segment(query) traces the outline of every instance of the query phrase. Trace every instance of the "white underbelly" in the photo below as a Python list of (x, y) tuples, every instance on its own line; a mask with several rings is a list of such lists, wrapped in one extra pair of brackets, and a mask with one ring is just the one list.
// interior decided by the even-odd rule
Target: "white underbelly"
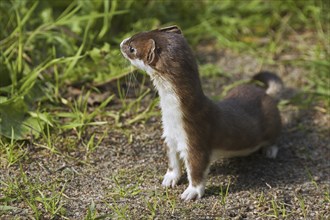
[(258, 150), (264, 146), (268, 144), (266, 143), (262, 143), (254, 147), (241, 150), (229, 151), (231, 150), (218, 150), (220, 149), (213, 150), (212, 154), (211, 159), (212, 162), (217, 160), (219, 159), (237, 157), (242, 157), (247, 156)]

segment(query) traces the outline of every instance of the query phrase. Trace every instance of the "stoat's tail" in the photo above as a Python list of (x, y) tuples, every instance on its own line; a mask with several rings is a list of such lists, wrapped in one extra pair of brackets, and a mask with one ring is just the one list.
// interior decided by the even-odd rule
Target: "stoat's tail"
[(278, 101), (279, 100), (280, 100), (284, 87), (282, 80), (275, 74), (270, 72), (264, 71), (262, 72), (260, 72), (253, 77), (253, 80), (259, 81), (266, 85), (266, 93)]

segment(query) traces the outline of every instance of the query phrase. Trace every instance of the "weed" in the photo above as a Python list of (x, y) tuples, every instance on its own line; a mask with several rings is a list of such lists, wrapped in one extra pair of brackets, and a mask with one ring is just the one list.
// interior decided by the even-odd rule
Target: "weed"
[(46, 130), (42, 131), (42, 136), (46, 145), (40, 145), (38, 146), (43, 146), (47, 149), (52, 153), (56, 153), (57, 151), (53, 143), (54, 143), (52, 138), (51, 135), (50, 128), (48, 124), (47, 124), (45, 129)]
[(231, 183), (231, 179), (229, 179), (228, 182), (227, 186), (224, 188), (221, 184), (220, 189), (220, 194), (219, 192), (220, 198), (220, 203), (224, 206), (226, 205), (227, 197), (228, 196), (229, 188)]
[(118, 204), (118, 202), (116, 201), (112, 201), (114, 202), (110, 205), (109, 206), (112, 211), (117, 215), (117, 218), (122, 219), (130, 219), (129, 217), (129, 213), (128, 210), (129, 209), (127, 204)]
[(271, 202), (271, 204), (273, 212), (273, 217), (278, 218), (279, 218), (279, 207), (275, 199), (272, 199)]
[(71, 110), (71, 112), (60, 112), (56, 113), (57, 116), (63, 118), (69, 119), (69, 122), (61, 126), (61, 129), (67, 130), (68, 129), (74, 129), (76, 132), (78, 139), (81, 139), (84, 132), (87, 126), (94, 126), (107, 124), (107, 122), (103, 121), (93, 122), (93, 119), (100, 114), (107, 105), (113, 98), (115, 96), (112, 96), (108, 97), (105, 101), (91, 112), (92, 113), (88, 112), (89, 108), (88, 107), (88, 99), (90, 95), (90, 91), (89, 91), (85, 94), (82, 92), (76, 101), (75, 99), (73, 103), (73, 104), (66, 102), (69, 107)]
[(92, 200), (91, 204), (88, 207), (86, 215), (84, 219), (85, 220), (95, 220), (97, 215), (97, 210), (96, 210), (94, 201)]
[(151, 117), (153, 116), (157, 116), (160, 114), (159, 111), (156, 111), (156, 107), (159, 102), (159, 98), (153, 99), (145, 109), (141, 111), (141, 103), (144, 98), (149, 94), (150, 94), (151, 89), (148, 89), (145, 91), (138, 97), (134, 100), (130, 100), (129, 104), (127, 104), (128, 100), (125, 99), (122, 91), (120, 92), (119, 90), (119, 95), (122, 102), (122, 108), (118, 111), (111, 111), (107, 113), (106, 114), (111, 117), (115, 120), (115, 123), (114, 123), (116, 127), (123, 127), (123, 122), (122, 124), (121, 119), (131, 115), (130, 119), (126, 120), (124, 124), (125, 125), (131, 125), (138, 122), (143, 122), (147, 120)]
[(305, 204), (305, 201), (303, 197), (301, 196), (297, 196), (297, 197), (299, 204), (300, 207), (302, 211), (304, 218), (306, 219), (307, 212)]
[(112, 193), (111, 193), (114, 197), (116, 196), (120, 198), (124, 198), (138, 195), (141, 192), (140, 187), (140, 181), (142, 180), (137, 181), (135, 184), (131, 184), (125, 185), (125, 183), (121, 183), (117, 176), (113, 176), (112, 179), (114, 181), (116, 189), (115, 187)]
[(305, 168), (305, 169), (309, 178), (311, 182), (315, 187), (317, 190), (318, 186), (317, 182), (316, 182), (314, 177), (312, 175), (310, 170), (306, 167)]
[[(288, 210), (289, 204), (286, 203), (284, 199), (281, 199), (276, 196), (267, 193), (261, 192), (260, 197), (256, 197), (258, 209), (267, 210), (266, 212), (264, 211), (260, 213), (258, 213), (259, 216), (263, 218), (269, 218), (284, 219), (288, 218), (291, 214)], [(264, 208), (267, 207), (267, 209)]]
[(153, 219), (157, 216), (157, 212), (160, 205), (159, 204), (158, 198), (149, 198), (151, 199), (146, 198), (145, 201), (146, 207), (150, 214), (149, 215), (149, 219)]
[(120, 202), (114, 199), (113, 198), (111, 203), (110, 203), (106, 201), (103, 202), (113, 211), (113, 214), (111, 214), (111, 217), (115, 217), (119, 219), (130, 219), (129, 210), (128, 210), (129, 208), (127, 204), (123, 203)]
[[(92, 153), (101, 143), (108, 133), (108, 130), (105, 130), (103, 133), (103, 135), (97, 140), (97, 139), (95, 136), (95, 133), (93, 134), (92, 135), (87, 143), (83, 142), (83, 145), (85, 145), (87, 153)], [(95, 141), (96, 139), (97, 141), (95, 144)]]
[(277, 219), (281, 217), (282, 218), (286, 218), (288, 217), (286, 209), (286, 204), (283, 202), (276, 200), (278, 199), (272, 198), (270, 202), (271, 204), (271, 209), (273, 213), (271, 216), (277, 218)]
[(51, 217), (52, 218), (56, 216), (65, 214), (65, 210), (63, 206), (64, 205), (61, 200), (62, 200), (62, 196), (66, 185), (64, 183), (60, 190), (60, 191), (57, 192), (58, 185), (54, 184), (49, 186), (51, 187), (48, 190), (52, 193), (49, 195), (45, 195), (42, 191), (38, 189), (39, 196), (38, 196), (35, 198), (37, 202), (39, 202), (44, 208), (46, 213), (49, 213)]
[(4, 196), (3, 200), (8, 204), (14, 201), (23, 201), (30, 209), (33, 213), (34, 219), (41, 219), (46, 216), (49, 216), (49, 218), (59, 217), (65, 215), (65, 209), (63, 206), (64, 204), (62, 200), (63, 194), (65, 188), (65, 184), (61, 185), (55, 182), (51, 183), (47, 182), (39, 182), (37, 178), (29, 177), (20, 164), (20, 172), (18, 177), (13, 177), (10, 181), (2, 182), (4, 186), (2, 190), (4, 192)]
[[(24, 147), (25, 142), (20, 143), (16, 143), (18, 142), (12, 137), (10, 141), (11, 142), (6, 142), (0, 139), (0, 151), (2, 156), (0, 158), (1, 162), (1, 166), (5, 167), (9, 167), (14, 164), (18, 162), (22, 157), (27, 154), (27, 150)], [(4, 152), (4, 154), (1, 153)]]
[(326, 203), (330, 203), (330, 192), (328, 189), (324, 194), (324, 202)]
[(176, 198), (171, 198), (169, 194), (169, 190), (168, 188), (164, 189), (166, 190), (165, 193), (167, 201), (167, 202), (170, 206), (171, 210), (171, 212), (173, 215), (176, 208)]
[(263, 206), (266, 202), (266, 200), (265, 196), (263, 192), (262, 191), (258, 199), (258, 204), (259, 206)]

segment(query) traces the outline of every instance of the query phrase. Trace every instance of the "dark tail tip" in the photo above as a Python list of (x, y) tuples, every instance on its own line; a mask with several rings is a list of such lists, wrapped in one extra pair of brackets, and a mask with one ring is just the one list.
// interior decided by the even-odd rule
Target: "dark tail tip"
[(266, 88), (266, 93), (274, 98), (274, 99), (279, 100), (281, 97), (282, 92), (284, 87), (283, 82), (279, 76), (278, 76), (274, 73), (267, 71), (262, 71), (253, 76), (253, 80), (261, 82), (266, 85), (267, 89)]

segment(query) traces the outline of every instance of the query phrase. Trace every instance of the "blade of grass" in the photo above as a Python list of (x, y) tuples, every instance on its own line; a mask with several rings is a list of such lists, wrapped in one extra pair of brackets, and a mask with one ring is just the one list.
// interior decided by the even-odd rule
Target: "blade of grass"
[(72, 70), (77, 63), (84, 47), (85, 47), (88, 35), (92, 22), (92, 20), (88, 20), (90, 21), (88, 22), (84, 33), (83, 41), (76, 54), (74, 57), (73, 61), (69, 63), (68, 67), (67, 68), (63, 74), (64, 79)]

